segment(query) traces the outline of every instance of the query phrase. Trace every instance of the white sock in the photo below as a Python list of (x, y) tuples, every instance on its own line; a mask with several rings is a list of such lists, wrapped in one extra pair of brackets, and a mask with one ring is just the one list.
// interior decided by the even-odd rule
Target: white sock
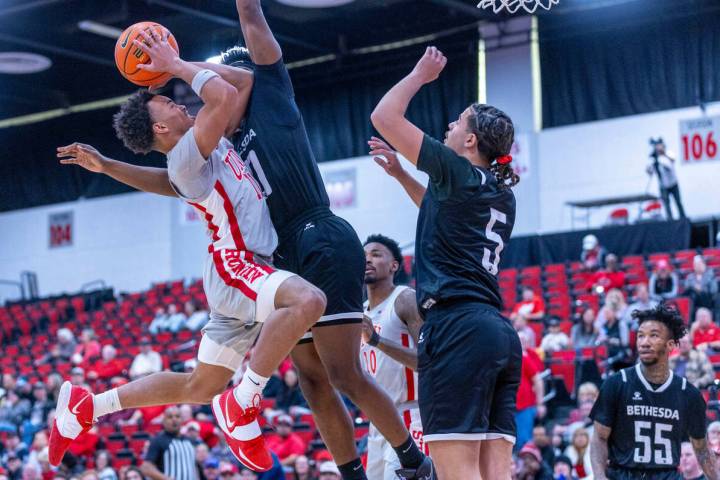
[(97, 421), (98, 418), (105, 415), (122, 410), (119, 399), (117, 387), (101, 394), (93, 395), (94, 411), (94, 416), (93, 421)]
[(235, 388), (233, 392), (237, 401), (243, 408), (247, 406), (253, 405), (253, 401), (256, 395), (262, 397), (262, 392), (270, 377), (264, 377), (254, 372), (248, 367), (243, 376), (241, 383)]

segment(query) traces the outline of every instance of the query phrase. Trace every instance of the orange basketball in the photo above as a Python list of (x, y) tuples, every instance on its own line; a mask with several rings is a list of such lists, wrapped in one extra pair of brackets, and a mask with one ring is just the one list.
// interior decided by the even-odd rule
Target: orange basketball
[(172, 77), (169, 73), (157, 72), (151, 72), (139, 69), (137, 65), (150, 63), (150, 57), (135, 45), (132, 40), (145, 41), (140, 32), (145, 31), (149, 33), (149, 29), (154, 29), (158, 32), (165, 31), (169, 33), (168, 41), (173, 48), (179, 52), (178, 46), (175, 38), (167, 29), (158, 23), (146, 21), (137, 23), (127, 28), (118, 39), (115, 48), (115, 60), (117, 67), (122, 75), (127, 79), (133, 83), (142, 86), (149, 86), (162, 85)]

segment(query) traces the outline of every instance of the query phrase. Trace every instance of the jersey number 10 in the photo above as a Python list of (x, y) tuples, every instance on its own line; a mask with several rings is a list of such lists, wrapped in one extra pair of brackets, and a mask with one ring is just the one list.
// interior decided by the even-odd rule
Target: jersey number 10
[(634, 456), (634, 462), (647, 464), (653, 462), (658, 465), (672, 465), (672, 459), (671, 441), (667, 438), (663, 438), (662, 433), (672, 431), (672, 425), (660, 423), (654, 423), (654, 442), (651, 436), (653, 433), (653, 423), (645, 421), (635, 421), (635, 440), (638, 445), (635, 449)]

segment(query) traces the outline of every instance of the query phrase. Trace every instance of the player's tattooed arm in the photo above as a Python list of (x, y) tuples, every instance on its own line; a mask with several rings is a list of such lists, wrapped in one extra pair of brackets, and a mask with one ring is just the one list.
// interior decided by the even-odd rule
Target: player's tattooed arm
[(395, 310), (400, 320), (407, 325), (410, 334), (414, 340), (415, 344), (418, 342), (420, 329), (422, 327), (423, 321), (418, 311), (415, 290), (407, 288), (395, 299)]
[(594, 422), (594, 430), (591, 442), (590, 452), (592, 469), (593, 471), (595, 480), (607, 480), (606, 472), (608, 460), (608, 442), (612, 429), (609, 427), (597, 422)]
[(243, 36), (253, 62), (259, 65), (272, 65), (282, 58), (282, 53), (281, 49), (266, 21), (263, 14), (260, 0), (236, 0), (236, 6), (240, 21)]
[(709, 449), (707, 441), (707, 438), (698, 439), (690, 438), (691, 442), (699, 464), (705, 475), (708, 480), (719, 480), (720, 478), (719, 463), (716, 454)]
[(405, 347), (393, 341), (379, 335), (375, 330), (372, 320), (368, 317), (364, 315), (362, 326), (362, 337), (364, 342), (376, 348), (404, 366), (413, 370), (417, 370), (417, 352), (415, 348)]
[(118, 181), (139, 190), (166, 196), (176, 197), (177, 195), (171, 186), (166, 168), (160, 168), (139, 166), (111, 159), (103, 155), (93, 146), (77, 142), (70, 145), (57, 147), (57, 155), (61, 164), (70, 165), (77, 165), (91, 172), (105, 174)]

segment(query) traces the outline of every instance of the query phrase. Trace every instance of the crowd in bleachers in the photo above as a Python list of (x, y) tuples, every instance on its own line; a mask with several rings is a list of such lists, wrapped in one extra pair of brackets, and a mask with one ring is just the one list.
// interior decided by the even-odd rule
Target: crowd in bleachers
[[(591, 240), (577, 262), (502, 270), (499, 281), (508, 312), (523, 342), (523, 379), (518, 397), (518, 439), (515, 474), (518, 479), (591, 478), (588, 449), (592, 426), (588, 417), (603, 376), (634, 361), (633, 345), (636, 328), (631, 316), (632, 310), (650, 308), (662, 300), (676, 304), (691, 328), (671, 358), (672, 369), (706, 391), (714, 383), (720, 363), (720, 329), (717, 325), (718, 281), (712, 270), (720, 265), (720, 249), (618, 258)], [(64, 378), (97, 392), (163, 369), (190, 371), (194, 368), (198, 333), (208, 318), (201, 283), (169, 282), (143, 292), (113, 296), (106, 293), (57, 298), (0, 307), (2, 388), (0, 392), (0, 480), (100, 479), (105, 480), (155, 478), (150, 465), (157, 440), (166, 430), (166, 407), (150, 407), (116, 413), (103, 418), (96, 427), (74, 443), (59, 469), (50, 468), (47, 456), (48, 427), (52, 422), (57, 394)], [(265, 393), (263, 425), (277, 460), (277, 477), (246, 472), (230, 455), (207, 407), (178, 407), (179, 434), (192, 444), (196, 466), (202, 480), (242, 480), (254, 478), (340, 479), (329, 453), (325, 450), (298, 385), (297, 373), (288, 359), (272, 378)], [(362, 451), (368, 425), (360, 412), (353, 410), (359, 445)], [(572, 408), (557, 401), (562, 391), (575, 402)], [(720, 450), (720, 422), (714, 445)]]

